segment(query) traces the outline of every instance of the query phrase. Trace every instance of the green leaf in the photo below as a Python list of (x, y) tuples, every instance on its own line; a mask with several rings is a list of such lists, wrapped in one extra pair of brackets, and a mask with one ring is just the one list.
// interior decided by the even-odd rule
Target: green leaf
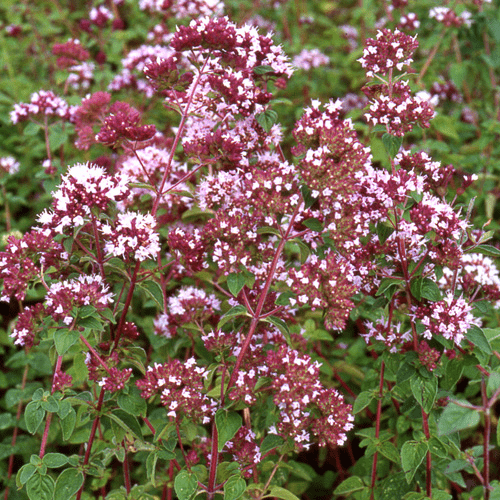
[(71, 403), (67, 400), (61, 400), (59, 401), (58, 402), (59, 408), (57, 413), (60, 418), (63, 419), (70, 413), (72, 406), (71, 408)]
[(29, 463), (22, 466), (17, 473), (16, 478), (16, 483), (18, 487), (19, 488), (27, 482), (33, 475), (37, 470), (37, 469), (33, 464)]
[(248, 315), (248, 312), (245, 306), (241, 305), (237, 305), (237, 306), (232, 307), (221, 319), (218, 324), (217, 327), (219, 329), (225, 324), (232, 318), (239, 316)]
[(15, 426), (16, 421), (12, 414), (8, 413), (4, 413), (0, 414), (0, 430), (4, 430)]
[(257, 66), (254, 68), (253, 69), (254, 74), (259, 75), (271, 73), (275, 73), (275, 71), (272, 66), (266, 65), (260, 65), (262, 66)]
[(404, 285), (403, 284), (403, 279), (386, 278), (382, 278), (379, 288), (376, 293), (376, 296), (384, 295), (389, 301), (400, 286)]
[(263, 112), (254, 116), (259, 124), (266, 132), (270, 132), (272, 127), (276, 122), (278, 117), (277, 112), (273, 110), (268, 108)]
[(473, 326), (468, 330), (466, 334), (466, 338), (481, 350), (484, 354), (490, 355), (493, 353), (489, 342), (485, 334), (482, 329), (475, 325), (471, 325)]
[(495, 350), (499, 351), (500, 349), (500, 328), (484, 328), (482, 329), (492, 349)]
[(66, 455), (59, 453), (47, 453), (42, 459), (42, 463), (46, 465), (49, 468), (56, 468), (64, 466), (69, 461)]
[[(383, 481), (378, 489), (380, 493), (379, 500), (394, 500), (399, 499), (406, 493), (411, 489), (406, 480), (403, 472), (399, 472), (394, 474), (391, 474)], [(398, 456), (398, 463), (399, 461), (399, 454)]]
[(64, 129), (61, 123), (56, 123), (50, 127), (49, 132), (49, 142), (50, 148), (53, 152), (58, 149), (68, 141), (69, 134), (67, 125)]
[(386, 133), (384, 133), (382, 137), (382, 141), (385, 149), (391, 158), (393, 158), (396, 156), (400, 149), (403, 141), (403, 137), (399, 137)]
[(127, 395), (122, 392), (118, 395), (117, 402), (119, 407), (127, 413), (134, 416), (145, 416), (147, 409), (147, 404), (145, 400), (140, 396), (140, 392), (135, 386), (131, 386)]
[(494, 246), (485, 244), (482, 244), (472, 249), (474, 253), (480, 253), (484, 255), (497, 257), (500, 256), (500, 250)]
[(438, 114), (432, 119), (431, 123), (431, 127), (439, 132), (443, 135), (447, 137), (452, 139), (459, 140), (459, 136), (456, 129), (455, 120), (448, 116)]
[[(456, 404), (452, 400), (444, 410), (438, 422), (438, 436), (447, 435), (456, 432), (460, 430), (477, 426), (480, 420), (480, 416), (478, 411), (470, 408), (465, 408)], [(470, 404), (466, 401), (456, 401), (466, 405)]]
[(320, 233), (324, 231), (324, 225), (318, 219), (314, 218), (310, 218), (303, 221), (302, 220), (302, 224), (312, 230), (312, 231)]
[(227, 282), (229, 290), (234, 297), (237, 297), (240, 292), (245, 285), (246, 281), (245, 276), (241, 273), (230, 273), (227, 278)]
[(343, 495), (357, 491), (361, 490), (365, 487), (361, 479), (356, 476), (352, 476), (343, 481), (334, 491), (334, 495)]
[(104, 327), (102, 322), (96, 317), (92, 316), (89, 316), (78, 321), (78, 326), (99, 331), (102, 331)]
[(80, 332), (74, 330), (70, 331), (66, 329), (61, 329), (55, 331), (54, 338), (55, 345), (58, 355), (62, 355), (79, 340), (80, 336)]
[(236, 500), (242, 496), (245, 491), (247, 486), (245, 480), (236, 476), (233, 476), (228, 479), (224, 485), (224, 500)]
[(154, 451), (150, 453), (149, 454), (146, 460), (146, 467), (147, 477), (151, 482), (154, 488), (155, 487), (156, 487), (155, 479), (156, 469), (156, 465), (158, 458), (158, 451)]
[(260, 451), (262, 455), (264, 455), (268, 452), (277, 447), (282, 445), (284, 443), (284, 439), (280, 436), (275, 434), (268, 434), (264, 439), (261, 444), (260, 447)]
[(462, 360), (456, 359), (452, 359), (447, 362), (445, 366), (445, 371), (444, 376), (441, 380), (441, 388), (445, 390), (451, 390), (456, 383), (460, 380), (464, 368)]
[(136, 417), (122, 410), (115, 409), (112, 413), (106, 415), (115, 422), (127, 432), (131, 433), (135, 438), (142, 440), (143, 438), (142, 431)]
[(357, 397), (354, 403), (353, 408), (353, 412), (354, 414), (358, 413), (368, 406), (374, 398), (374, 392), (372, 391), (362, 391)]
[(54, 482), (52, 478), (48, 475), (35, 474), (27, 481), (26, 485), (27, 489), (27, 493), (30, 500), (52, 500), (54, 492)]
[(52, 396), (49, 396), (46, 401), (41, 401), (40, 404), (42, 408), (48, 412), (55, 413), (53, 412), (58, 412), (59, 408), (59, 404), (57, 400)]
[(419, 492), (408, 492), (403, 498), (403, 500), (429, 500), (429, 497), (426, 496), (425, 493)]
[(198, 486), (198, 482), (196, 476), (187, 472), (188, 471), (182, 470), (176, 477), (174, 483), (174, 488), (176, 493), (179, 500), (189, 500), (193, 497), (196, 492)]
[(410, 289), (411, 293), (416, 300), (420, 301), (422, 297), (421, 294), (422, 282), (422, 278), (420, 277), (416, 277), (418, 278), (413, 279), (410, 284)]
[(429, 414), (434, 404), (436, 398), (438, 386), (438, 382), (436, 377), (432, 377), (428, 379), (422, 377), (416, 374), (410, 379), (410, 386), (413, 394), (418, 403), (424, 410), (426, 414)]
[(277, 305), (290, 305), (290, 299), (296, 296), (295, 295), (292, 291), (285, 291), (281, 293), (280, 294), (275, 301), (276, 306)]
[(400, 458), (399, 453), (395, 445), (393, 444), (389, 441), (383, 441), (378, 447), (379, 452), (384, 456), (390, 460), (398, 464), (399, 464)]
[(270, 323), (277, 327), (283, 335), (289, 346), (291, 344), (290, 332), (287, 325), (285, 321), (282, 320), (282, 319), (275, 316), (271, 315), (262, 320)]
[(415, 376), (416, 372), (414, 366), (406, 362), (401, 364), (398, 371), (396, 376), (397, 384), (401, 384), (413, 377)]
[(242, 425), (242, 418), (237, 412), (230, 412), (219, 408), (215, 415), (215, 421), (218, 434), (218, 451), (221, 452), (227, 441), (231, 440)]
[(148, 280), (140, 283), (140, 287), (146, 291), (149, 296), (153, 299), (161, 310), (163, 310), (164, 304), (164, 297), (163, 292), (161, 286), (157, 282), (152, 280)]
[(432, 492), (432, 500), (450, 500), (453, 498), (451, 494), (447, 492), (442, 490), (438, 490), (434, 488)]
[(381, 222), (381, 223), (377, 224), (376, 229), (377, 235), (381, 244), (383, 245), (386, 241), (389, 236), (394, 232), (394, 228), (386, 224)]
[(299, 500), (298, 497), (288, 490), (284, 488), (276, 486), (273, 486), (267, 494), (262, 497), (263, 498), (273, 497), (278, 498), (285, 500)]
[(440, 301), (442, 299), (440, 290), (435, 282), (428, 278), (423, 278), (421, 286), (421, 297), (433, 302)]
[(97, 313), (97, 309), (93, 306), (89, 305), (84, 305), (78, 309), (78, 318), (81, 319), (91, 316), (95, 315)]
[(432, 437), (429, 441), (428, 443), (429, 449), (431, 453), (441, 458), (446, 458), (449, 456), (449, 452), (448, 448), (440, 439), (436, 437)]
[(84, 481), (84, 477), (81, 471), (73, 468), (68, 468), (63, 471), (58, 477), (55, 484), (54, 500), (68, 500), (79, 491)]
[(67, 441), (69, 440), (72, 434), (76, 424), (76, 420), (77, 418), (75, 408), (71, 408), (69, 413), (62, 419), (60, 421), (63, 437), (64, 440)]
[(39, 402), (31, 401), (26, 407), (24, 415), (27, 429), (31, 434), (35, 434), (37, 430), (41, 424), (43, 420), (45, 415), (45, 411), (39, 407)]
[(42, 388), (38, 388), (33, 394), (32, 397), (32, 401), (39, 401), (43, 398), (44, 394), (44, 390)]
[(428, 450), (428, 446), (424, 443), (416, 441), (406, 441), (401, 448), (401, 460), (403, 471), (408, 484), (410, 484), (418, 468), (422, 462)]

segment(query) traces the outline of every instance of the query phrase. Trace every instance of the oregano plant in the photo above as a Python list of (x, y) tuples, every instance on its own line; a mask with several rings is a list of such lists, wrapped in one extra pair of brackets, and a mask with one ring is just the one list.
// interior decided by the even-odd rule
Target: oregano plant
[[(402, 1), (385, 2), (381, 12), (366, 5), (340, 8), (339, 15), (358, 27), (332, 22), (330, 2), (129, 1), (121, 0), (81, 6), (44, 2), (42, 10), (22, 4), (10, 12), (20, 22), (2, 26), (5, 53), (27, 33), (33, 39), (23, 48), (34, 55), (43, 84), (22, 98), (1, 88), (9, 134), (0, 163), (5, 235), (0, 258), (3, 357), (0, 459), (4, 499), (209, 500), (327, 498), (433, 500), (500, 498), (497, 461), (500, 337), (496, 308), (500, 298), (492, 182), (499, 106), (494, 81), (498, 20), (485, 25), (486, 16), (500, 16), (497, 8), (473, 1), (473, 10), (420, 6), (419, 17)], [(461, 50), (483, 47), (486, 72), (465, 74)], [(448, 39), (457, 61), (445, 69), (451, 80), (434, 82), (432, 72)], [(485, 148), (492, 159), (472, 169), (477, 148)], [(317, 83), (329, 64), (335, 88)], [(347, 89), (335, 72), (334, 61), (346, 71)], [(496, 110), (472, 107), (479, 95)], [(317, 38), (317, 27), (323, 26), (333, 46)], [(464, 104), (459, 117), (449, 104)], [(308, 38), (320, 46), (303, 48)]]

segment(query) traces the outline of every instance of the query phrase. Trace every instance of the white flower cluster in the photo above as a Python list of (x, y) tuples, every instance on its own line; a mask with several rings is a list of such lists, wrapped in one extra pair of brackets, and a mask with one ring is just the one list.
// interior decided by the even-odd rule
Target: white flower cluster
[(114, 256), (119, 256), (123, 257), (129, 254), (133, 254), (133, 258), (139, 261), (143, 261), (149, 258), (154, 258), (161, 249), (159, 241), (159, 236), (156, 230), (156, 219), (150, 214), (143, 215), (142, 213), (128, 211), (118, 215), (114, 227), (110, 225), (103, 225), (101, 230), (107, 240), (105, 244), (105, 251)]
[(8, 156), (9, 157), (4, 157), (0, 158), (0, 170), (4, 171), (9, 174), (13, 174), (18, 172), (20, 164), (15, 159), (15, 158)]

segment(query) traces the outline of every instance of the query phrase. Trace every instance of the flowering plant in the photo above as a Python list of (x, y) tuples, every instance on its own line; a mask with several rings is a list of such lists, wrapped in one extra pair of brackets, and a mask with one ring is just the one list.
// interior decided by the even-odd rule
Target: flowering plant
[[(470, 147), (492, 144), (496, 125), (478, 125), (478, 111), (466, 106), (459, 110), (463, 128), (457, 129), (447, 107), (471, 102), (468, 78), (451, 69), (439, 82), (427, 73), (439, 56), (412, 34), (426, 18), (424, 30), (442, 22), (441, 40), (452, 37), (459, 53), (462, 30), (475, 29), (471, 12), (437, 8), (408, 13), (406, 2), (393, 0), (383, 23), (335, 26), (339, 46), (359, 67), (341, 99), (317, 85), (312, 76), (338, 62), (326, 47), (294, 50), (294, 37), (312, 37), (320, 13), (307, 3), (278, 2), (274, 20), (267, 4), (257, 16), (258, 1), (248, 12), (235, 12), (221, 1), (116, 2), (71, 10), (64, 37), (38, 28), (38, 18), (26, 7), (18, 30), (5, 25), (6, 44), (30, 28), (51, 55), (41, 68), (53, 90), (36, 89), (25, 99), (7, 99), (10, 132), (19, 136), (0, 161), (6, 232), (0, 258), (1, 301), (6, 304), (2, 343), (6, 359), (4, 386), (1, 451), (4, 499), (192, 499), (201, 494), (209, 500), (320, 497), (367, 499), (495, 499), (500, 493), (495, 454), (494, 408), (500, 396), (499, 351), (496, 307), (500, 299), (500, 280), (494, 260), (500, 253), (493, 239), (492, 207), (480, 212), (469, 198), (476, 182), (488, 180), (487, 169), (454, 167), (463, 151), (445, 148), (442, 138), (460, 135)], [(7, 183), (31, 164), (32, 180), (46, 193), (28, 204), (36, 189)], [(475, 1), (475, 20), (479, 24), (487, 6)], [(17, 153), (30, 141), (38, 145), (23, 157)], [(483, 183), (478, 200), (489, 200)], [(491, 52), (490, 39), (485, 31), (484, 48)], [(148, 30), (131, 29), (138, 19)], [(283, 110), (296, 104), (297, 115)]]

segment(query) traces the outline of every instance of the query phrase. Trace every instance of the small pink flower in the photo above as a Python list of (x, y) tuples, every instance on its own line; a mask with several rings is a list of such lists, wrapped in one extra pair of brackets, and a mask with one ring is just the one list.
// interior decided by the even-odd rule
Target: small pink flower
[(161, 249), (159, 242), (159, 236), (156, 230), (157, 221), (150, 213), (145, 215), (137, 212), (128, 212), (117, 214), (117, 220), (113, 225), (105, 224), (100, 229), (105, 239), (105, 251), (110, 254), (117, 257), (132, 258), (138, 261), (143, 261), (150, 258), (155, 258)]

